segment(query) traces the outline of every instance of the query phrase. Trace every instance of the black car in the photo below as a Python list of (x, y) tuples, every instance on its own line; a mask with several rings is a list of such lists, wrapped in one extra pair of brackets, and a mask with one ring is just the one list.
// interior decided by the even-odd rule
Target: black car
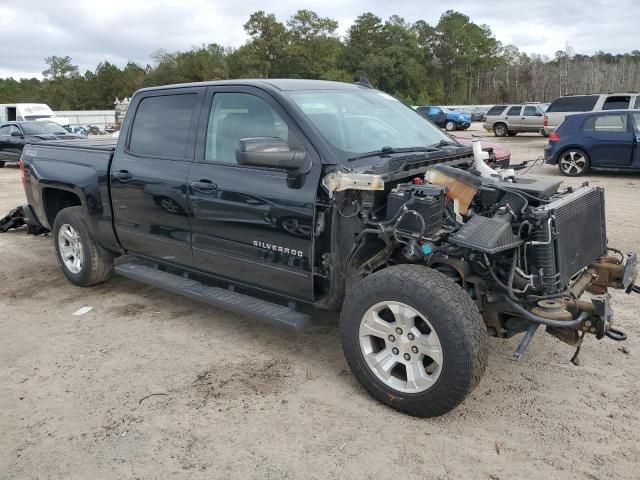
[(24, 146), (30, 143), (34, 143), (45, 140), (68, 139), (80, 139), (85, 137), (70, 132), (55, 122), (47, 121), (16, 121), (4, 123), (0, 127), (0, 168), (4, 167), (5, 163), (10, 162), (19, 162)]

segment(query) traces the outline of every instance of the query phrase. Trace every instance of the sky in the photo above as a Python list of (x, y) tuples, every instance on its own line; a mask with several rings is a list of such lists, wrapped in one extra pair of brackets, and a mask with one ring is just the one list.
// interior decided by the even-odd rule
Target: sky
[(467, 14), (475, 23), (488, 25), (503, 44), (514, 44), (523, 52), (545, 54), (551, 57), (569, 43), (576, 53), (591, 54), (599, 50), (618, 54), (640, 49), (640, 39), (636, 33), (640, 20), (640, 0), (461, 0), (457, 1), (401, 0), (299, 0), (295, 2), (278, 0), (268, 2), (253, 0), (109, 0), (98, 2), (87, 0), (0, 0), (0, 77), (40, 77), (45, 67), (44, 58), (51, 55), (70, 56), (81, 72), (95, 69), (98, 63), (105, 60), (123, 66), (130, 60), (143, 65), (152, 64), (151, 54), (161, 49), (169, 51), (184, 50), (204, 44), (217, 43), (227, 47), (238, 47), (248, 40), (242, 27), (252, 12), (263, 9), (285, 22), (296, 10), (306, 8), (339, 21), (341, 36), (359, 14), (370, 11), (384, 19), (396, 13), (411, 22), (422, 19), (433, 25), (446, 10), (451, 9)]

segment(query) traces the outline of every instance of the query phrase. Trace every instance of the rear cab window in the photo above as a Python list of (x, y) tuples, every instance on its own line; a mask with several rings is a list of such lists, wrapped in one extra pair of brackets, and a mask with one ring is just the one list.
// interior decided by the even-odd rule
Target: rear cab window
[(132, 125), (128, 148), (130, 154), (143, 156), (170, 159), (183, 159), (192, 157), (188, 151), (192, 119), (200, 98), (197, 93), (176, 93), (163, 95), (149, 96), (142, 99), (138, 105)]
[(490, 108), (487, 113), (487, 116), (495, 116), (499, 115), (506, 109), (506, 105), (498, 105)]
[(597, 95), (578, 95), (576, 96), (560, 97), (553, 101), (545, 113), (578, 112), (583, 112), (592, 111), (600, 97)]

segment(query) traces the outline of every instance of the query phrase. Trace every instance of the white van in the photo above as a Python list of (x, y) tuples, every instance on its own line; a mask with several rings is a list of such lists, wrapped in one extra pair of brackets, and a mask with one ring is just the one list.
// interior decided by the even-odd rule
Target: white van
[(640, 108), (640, 94), (637, 92), (629, 92), (626, 93), (590, 94), (584, 95), (569, 95), (556, 98), (550, 105), (546, 111), (543, 121), (543, 127), (544, 135), (547, 136), (557, 128), (564, 120), (567, 115), (578, 113), (594, 111), (626, 109), (636, 109)]
[(49, 106), (45, 104), (27, 103), (17, 103), (15, 104), (0, 104), (0, 123), (11, 121), (28, 121), (49, 120), (57, 123), (62, 126), (69, 126), (69, 119), (65, 117), (59, 117), (51, 110)]

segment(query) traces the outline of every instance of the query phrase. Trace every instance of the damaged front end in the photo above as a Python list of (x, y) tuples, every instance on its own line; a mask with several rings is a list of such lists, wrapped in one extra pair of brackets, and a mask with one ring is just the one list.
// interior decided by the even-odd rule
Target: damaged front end
[(587, 185), (560, 190), (560, 181), (516, 177), (513, 171), (498, 173), (487, 167), (481, 159), (478, 141), (475, 164), (460, 162), (458, 169), (437, 161), (421, 170), (412, 162), (421, 160), (419, 156), (412, 156), (405, 162), (395, 157), (396, 169), (371, 167), (349, 172), (332, 172), (322, 182), (329, 195), (329, 206), (333, 207), (335, 227), (343, 232), (331, 258), (324, 258), (324, 270), (328, 279), (337, 260), (346, 265), (345, 289), (348, 293), (349, 285), (372, 272), (393, 264), (416, 263), (441, 271), (462, 287), (476, 303), (491, 335), (504, 338), (526, 332), (513, 358), (520, 359), (539, 326), (567, 344), (579, 347), (586, 333), (621, 341), (626, 335), (614, 328), (609, 289), (621, 289), (628, 293), (636, 291), (636, 254), (623, 254), (607, 244), (603, 189)]

